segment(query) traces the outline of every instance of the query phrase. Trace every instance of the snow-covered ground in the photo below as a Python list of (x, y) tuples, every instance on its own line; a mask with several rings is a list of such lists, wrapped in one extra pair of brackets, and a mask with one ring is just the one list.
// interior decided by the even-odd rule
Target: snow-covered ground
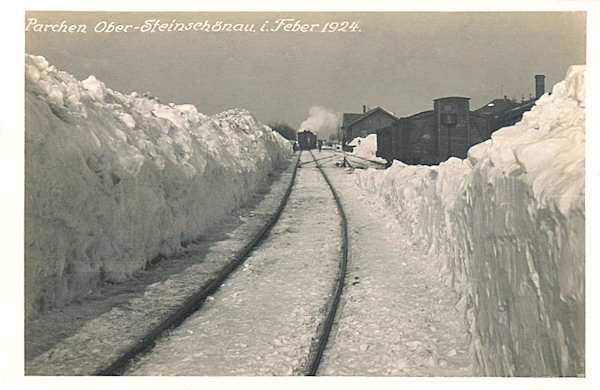
[(377, 134), (370, 134), (365, 138), (358, 137), (351, 141), (350, 145), (352, 146), (355, 145), (352, 154), (360, 157), (384, 163), (386, 162), (386, 160), (378, 157), (376, 157), (377, 147)]
[(281, 136), (262, 125), (246, 110), (231, 110), (212, 116), (201, 115), (193, 105), (161, 104), (154, 98), (123, 94), (109, 89), (93, 76), (81, 81), (49, 65), (45, 58), (25, 55), (25, 257), (26, 313), (29, 317), (46, 308), (88, 293), (98, 280), (122, 281), (157, 256), (172, 254), (180, 248), (180, 243), (197, 237), (227, 212), (247, 199), (272, 170), (290, 155), (291, 147)]
[(359, 171), (336, 168), (333, 160), (323, 160), (327, 174), (340, 196), (349, 224), (349, 265), (339, 310), (329, 343), (324, 353), (318, 375), (397, 376), (471, 376), (476, 374), (468, 329), (460, 308), (458, 297), (451, 287), (444, 285), (434, 263), (430, 261), (426, 248), (411, 233), (410, 229), (377, 197), (373, 197), (368, 190), (356, 186), (355, 178)]
[[(166, 337), (159, 341), (153, 350), (137, 362), (126, 375), (296, 375), (306, 370), (312, 339), (317, 333), (317, 327), (325, 319), (327, 305), (338, 273), (341, 256), (341, 235), (340, 220), (332, 194), (318, 170), (306, 165), (299, 169), (294, 188), (280, 218), (264, 242), (206, 303), (202, 308)], [(304, 152), (302, 158), (303, 163), (312, 159), (310, 153)]]
[(410, 234), (429, 248), (430, 257), (446, 280), (461, 296), (460, 304), (469, 324), (473, 346), (479, 364), (486, 375), (547, 376), (578, 376), (584, 373), (584, 215), (585, 66), (573, 66), (564, 80), (553, 87), (552, 93), (543, 95), (518, 124), (496, 131), (490, 140), (471, 148), (465, 161), (453, 158), (437, 166), (407, 166), (397, 161), (386, 171), (369, 170), (355, 173), (360, 186), (383, 199), (394, 211), (398, 219), (410, 229)]

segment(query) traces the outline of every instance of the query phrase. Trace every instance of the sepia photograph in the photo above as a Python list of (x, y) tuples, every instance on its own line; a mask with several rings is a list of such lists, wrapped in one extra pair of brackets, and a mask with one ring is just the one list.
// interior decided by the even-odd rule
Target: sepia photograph
[[(395, 381), (390, 385), (422, 387), (418, 379), (438, 380), (437, 386), (546, 388), (593, 387), (596, 300), (592, 292), (595, 266), (587, 260), (595, 242), (585, 243), (597, 207), (586, 200), (599, 174), (592, 154), (586, 168), (586, 122), (597, 114), (586, 111), (586, 86), (595, 79), (592, 25), (599, 5), (593, 0), (510, 3), (487, 8), (471, 4), (390, 6), (384, 5), (229, 6), (190, 4), (186, 7), (79, 7), (24, 5), (5, 40), (17, 39), (15, 72), (3, 69), (3, 82), (12, 79), (19, 91), (9, 116), (20, 116), (16, 126), (1, 121), (3, 168), (15, 187), (17, 204), (7, 207), (17, 251), (7, 259), (15, 273), (6, 289), (17, 299), (10, 358), (4, 355), (8, 384), (36, 387), (66, 377), (84, 377), (99, 389), (107, 386), (98, 377), (138, 377), (156, 389), (155, 377), (186, 377), (182, 387), (204, 387), (211, 378), (228, 387), (238, 380), (313, 377), (330, 380), (328, 387), (343, 387), (342, 377), (368, 387), (383, 377)], [(288, 385), (298, 388), (325, 384), (298, 379)]]

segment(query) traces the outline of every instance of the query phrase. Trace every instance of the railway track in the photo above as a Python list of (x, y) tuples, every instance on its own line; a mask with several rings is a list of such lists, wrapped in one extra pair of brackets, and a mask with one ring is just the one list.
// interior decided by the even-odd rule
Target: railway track
[(313, 158), (313, 161), (306, 161), (299, 164), (301, 166), (307, 165), (310, 164), (315, 164), (318, 162), (322, 162), (327, 161), (333, 159), (337, 157), (335, 154), (319, 158), (314, 158), (314, 156), (312, 153), (312, 151), (310, 151)]
[(318, 168), (328, 185), (336, 202), (337, 209), (341, 219), (342, 233), (342, 258), (340, 262), (340, 268), (331, 301), (325, 322), (323, 324), (312, 350), (310, 362), (308, 369), (307, 375), (312, 376), (316, 375), (317, 371), (333, 325), (342, 292), (347, 271), (348, 255), (348, 239), (347, 220), (340, 199), (331, 182), (325, 173), (318, 160), (314, 158), (312, 151), (310, 151), (311, 155), (315, 161)]
[(128, 364), (138, 355), (151, 349), (157, 339), (167, 331), (176, 327), (182, 323), (185, 319), (200, 308), (206, 299), (218, 289), (226, 278), (241, 265), (254, 248), (266, 237), (273, 226), (277, 221), (288, 199), (294, 184), (300, 159), (300, 154), (296, 161), (293, 173), (288, 187), (275, 213), (264, 226), (217, 274), (217, 275), (206, 283), (194, 294), (187, 299), (181, 306), (177, 308), (166, 318), (151, 330), (136, 343), (128, 348), (115, 360), (107, 367), (98, 371), (93, 375), (100, 376), (115, 376), (123, 374)]
[(341, 203), (331, 183), (314, 155), (310, 152), (312, 160), (301, 163), (301, 152), (298, 156), (289, 186), (276, 212), (262, 230), (219, 271), (217, 276), (211, 280), (190, 297), (170, 315), (135, 343), (122, 352), (119, 357), (106, 367), (93, 374), (102, 376), (129, 375), (127, 371), (131, 368), (132, 364), (153, 353), (153, 348), (159, 339), (164, 335), (173, 331), (205, 304), (208, 298), (215, 294), (235, 270), (258, 248), (277, 222), (287, 203), (295, 183), (297, 170), (308, 162), (314, 162), (328, 186), (335, 201), (335, 206), (340, 219), (340, 247), (341, 253), (333, 287), (330, 291), (327, 301), (326, 308), (320, 310), (322, 317), (311, 340), (307, 358), (302, 360), (302, 367), (297, 367), (292, 373), (311, 376), (316, 375), (335, 317), (344, 283), (348, 258), (347, 222)]
[(379, 161), (369, 159), (359, 156), (347, 153), (341, 152), (343, 151), (334, 150), (335, 155), (340, 156), (345, 156), (347, 165), (348, 163), (351, 168), (369, 168), (382, 169), (386, 169), (387, 164)]

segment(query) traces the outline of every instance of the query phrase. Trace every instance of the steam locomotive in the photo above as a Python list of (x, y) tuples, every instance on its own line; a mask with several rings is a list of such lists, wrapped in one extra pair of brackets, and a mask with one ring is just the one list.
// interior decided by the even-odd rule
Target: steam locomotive
[(301, 150), (305, 150), (316, 149), (317, 147), (317, 139), (316, 135), (311, 132), (312, 131), (305, 130), (304, 131), (297, 133), (297, 139), (298, 145)]

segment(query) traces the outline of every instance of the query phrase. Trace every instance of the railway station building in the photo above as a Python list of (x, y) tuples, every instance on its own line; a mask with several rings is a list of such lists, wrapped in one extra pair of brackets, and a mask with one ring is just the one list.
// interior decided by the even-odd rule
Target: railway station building
[(348, 143), (357, 137), (365, 138), (368, 134), (375, 134), (377, 130), (391, 125), (399, 119), (393, 113), (378, 106), (368, 111), (366, 106), (363, 106), (363, 113), (344, 113), (341, 128), (347, 144)]
[[(387, 126), (369, 129), (366, 134), (377, 133), (377, 156), (390, 161), (399, 160), (407, 164), (435, 165), (446, 160), (451, 157), (466, 158), (468, 149), (472, 146), (491, 138), (492, 133), (502, 127), (513, 125), (521, 119), (524, 113), (532, 108), (538, 98), (544, 94), (544, 75), (535, 76), (536, 91), (535, 97), (527, 100), (523, 99), (519, 102), (513, 99), (495, 99), (475, 111), (470, 110), (469, 98), (456, 96), (434, 99), (433, 109), (395, 120)], [(351, 123), (347, 128), (353, 127)]]

